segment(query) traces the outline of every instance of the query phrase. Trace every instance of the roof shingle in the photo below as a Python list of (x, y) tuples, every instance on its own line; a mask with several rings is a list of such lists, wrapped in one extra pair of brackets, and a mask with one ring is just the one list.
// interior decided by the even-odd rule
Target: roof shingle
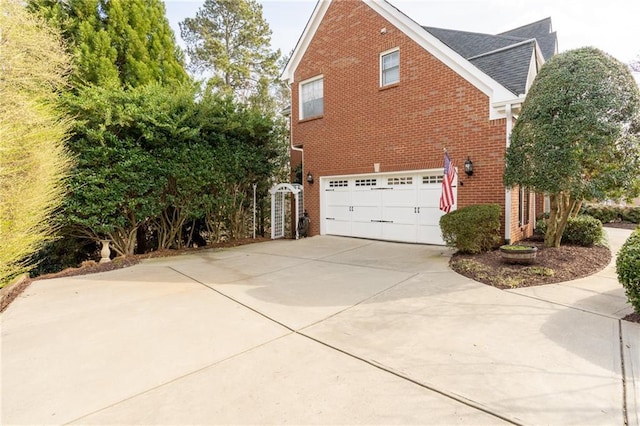
[(551, 18), (545, 19), (495, 35), (453, 30), (431, 27), (422, 27), (427, 31), (516, 95), (524, 94), (531, 62), (536, 44), (538, 45), (545, 60), (555, 54), (557, 49), (557, 37), (555, 32), (551, 32)]

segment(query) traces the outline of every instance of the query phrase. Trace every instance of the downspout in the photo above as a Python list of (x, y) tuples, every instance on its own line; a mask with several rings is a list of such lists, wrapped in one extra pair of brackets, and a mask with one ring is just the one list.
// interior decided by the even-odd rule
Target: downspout
[[(511, 243), (511, 220), (512, 194), (511, 189), (505, 187), (505, 232), (504, 236), (507, 244)], [(510, 145), (510, 141), (511, 133), (513, 125), (513, 120), (512, 107), (511, 103), (507, 103), (505, 107), (506, 119), (506, 147), (508, 148)]]
[[(304, 175), (305, 177), (304, 168), (304, 152), (303, 148), (298, 148), (294, 146), (293, 141), (293, 113), (292, 108), (289, 117), (290, 145), (291, 150), (300, 152), (301, 154), (302, 168), (301, 181), (302, 188), (304, 188)], [(295, 226), (296, 240), (299, 239), (298, 226), (299, 217), (298, 217), (300, 209), (298, 208), (299, 198), (299, 193), (294, 194), (296, 215), (294, 226)], [(303, 205), (302, 207), (304, 212), (304, 201), (306, 197), (303, 195)], [(291, 86), (289, 91), (292, 93)], [(293, 105), (293, 101), (291, 104)]]

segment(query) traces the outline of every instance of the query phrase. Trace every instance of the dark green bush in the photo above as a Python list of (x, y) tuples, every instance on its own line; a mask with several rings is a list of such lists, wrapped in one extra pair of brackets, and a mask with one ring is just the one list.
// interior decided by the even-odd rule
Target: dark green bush
[(640, 223), (640, 206), (630, 207), (594, 204), (584, 204), (581, 210), (581, 214), (588, 215), (600, 220), (603, 224), (622, 221), (634, 223)]
[(640, 206), (635, 206), (637, 207), (625, 207), (622, 211), (622, 220), (628, 222), (634, 223), (636, 224), (640, 224)]
[(445, 215), (440, 218), (440, 225), (444, 241), (448, 246), (456, 248), (460, 253), (476, 253), (487, 251), (496, 247), (501, 242), (500, 231), (500, 219), (501, 209), (499, 205), (490, 204), (492, 205), (475, 205), (461, 208)]
[(629, 302), (633, 307), (636, 313), (640, 313), (640, 228), (634, 231), (624, 244), (618, 253), (616, 261), (616, 269), (619, 281), (622, 283)]
[(536, 222), (534, 230), (534, 234), (536, 234), (540, 236), (544, 236), (546, 232), (547, 227), (547, 223), (546, 221), (549, 217), (549, 213), (542, 213), (536, 218)]
[(589, 247), (599, 242), (603, 239), (603, 226), (601, 221), (593, 217), (585, 215), (580, 215), (574, 218), (569, 218), (562, 237), (562, 242), (577, 245)]
[(581, 214), (590, 216), (595, 218), (599, 220), (603, 223), (608, 223), (621, 220), (621, 213), (620, 208), (616, 206), (612, 206), (595, 204), (584, 204), (581, 210)]

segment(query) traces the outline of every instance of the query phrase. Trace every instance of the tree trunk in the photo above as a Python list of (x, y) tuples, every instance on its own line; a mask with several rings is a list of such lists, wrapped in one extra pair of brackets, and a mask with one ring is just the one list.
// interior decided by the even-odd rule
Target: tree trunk
[(557, 194), (550, 194), (550, 214), (547, 223), (547, 229), (545, 235), (545, 246), (550, 247), (559, 247), (561, 242), (562, 236), (568, 220), (570, 216), (578, 205), (578, 211), (582, 203), (570, 197), (570, 195), (566, 193), (559, 193)]
[(545, 235), (544, 245), (547, 247), (554, 247), (555, 243), (555, 239), (557, 228), (558, 204), (558, 194), (549, 194), (550, 206), (549, 217), (547, 220), (547, 225)]
[(583, 203), (583, 200), (578, 200), (580, 201), (575, 200), (574, 203), (571, 213), (571, 218), (575, 218), (580, 213), (581, 207)]

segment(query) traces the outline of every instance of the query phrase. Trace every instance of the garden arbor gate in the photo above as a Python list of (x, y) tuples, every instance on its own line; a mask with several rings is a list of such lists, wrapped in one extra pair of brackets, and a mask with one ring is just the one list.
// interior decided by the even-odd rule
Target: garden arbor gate
[(284, 238), (286, 225), (287, 213), (287, 195), (290, 194), (293, 196), (295, 217), (294, 227), (295, 237), (297, 240), (299, 237), (297, 226), (299, 220), (303, 215), (302, 184), (294, 184), (282, 183), (274, 186), (270, 191), (271, 195), (271, 238), (274, 239)]

